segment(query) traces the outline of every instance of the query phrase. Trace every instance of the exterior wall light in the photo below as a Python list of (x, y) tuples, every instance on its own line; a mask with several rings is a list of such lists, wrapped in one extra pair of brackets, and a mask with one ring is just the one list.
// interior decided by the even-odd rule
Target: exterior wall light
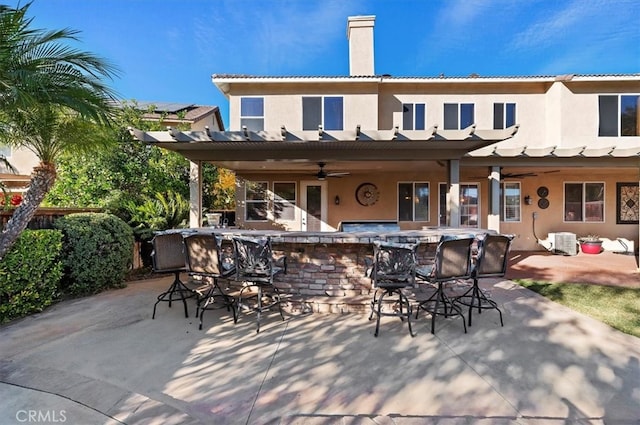
[(526, 205), (532, 205), (532, 198), (528, 195), (524, 197), (524, 201)]
[(335, 205), (339, 205), (340, 203), (340, 198), (337, 194), (334, 199), (334, 201)]

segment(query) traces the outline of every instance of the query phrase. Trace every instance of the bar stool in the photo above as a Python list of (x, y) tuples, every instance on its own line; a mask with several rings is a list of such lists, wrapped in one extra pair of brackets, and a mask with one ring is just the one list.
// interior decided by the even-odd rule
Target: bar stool
[[(371, 305), (370, 321), (376, 315), (376, 325), (374, 336), (378, 336), (381, 316), (390, 316), (399, 317), (402, 321), (406, 318), (410, 335), (414, 336), (411, 325), (412, 306), (402, 289), (414, 286), (416, 274), (416, 253), (418, 244), (403, 244), (374, 241), (373, 245), (374, 253), (374, 262), (369, 276), (375, 289)], [(392, 304), (392, 311), (383, 311), (384, 304)], [(384, 297), (398, 295), (397, 300)]]
[(180, 231), (170, 230), (156, 233), (151, 241), (153, 250), (151, 254), (153, 271), (155, 273), (170, 273), (174, 274), (174, 280), (167, 290), (158, 295), (155, 303), (153, 309), (152, 319), (155, 319), (157, 305), (161, 302), (167, 302), (170, 308), (173, 301), (182, 300), (184, 307), (185, 317), (188, 317), (188, 309), (186, 299), (196, 296), (180, 279), (180, 274), (186, 271), (185, 261), (183, 251), (183, 237)]
[(238, 310), (235, 319), (247, 300), (255, 298), (255, 302), (251, 308), (256, 314), (256, 333), (260, 332), (260, 320), (263, 312), (277, 306), (283, 322), (285, 318), (281, 306), (281, 297), (278, 289), (274, 284), (274, 276), (280, 273), (286, 273), (286, 257), (282, 257), (278, 260), (274, 259), (270, 237), (255, 238), (241, 237), (233, 237), (235, 260), (236, 280), (243, 283), (237, 299)]
[(199, 276), (205, 280), (205, 285), (201, 288), (195, 289), (198, 296), (196, 316), (200, 318), (199, 329), (203, 328), (203, 315), (206, 310), (224, 308), (233, 313), (234, 324), (237, 320), (236, 309), (233, 297), (229, 296), (219, 285), (219, 279), (229, 279), (235, 272), (233, 265), (223, 262), (221, 256), (221, 241), (218, 236), (212, 233), (196, 233), (184, 236), (185, 257), (188, 273), (192, 276)]
[(467, 332), (466, 323), (464, 316), (460, 307), (453, 302), (445, 292), (444, 283), (452, 281), (470, 279), (472, 270), (471, 254), (474, 236), (445, 236), (441, 237), (436, 249), (434, 264), (417, 268), (416, 273), (418, 279), (437, 285), (436, 291), (426, 300), (419, 303), (416, 313), (416, 319), (421, 308), (432, 315), (431, 334), (435, 334), (435, 326), (436, 316), (451, 317), (458, 316), (462, 318), (465, 333)]
[(514, 236), (510, 235), (485, 234), (478, 237), (478, 252), (472, 273), (473, 283), (472, 287), (463, 294), (455, 298), (454, 302), (464, 305), (469, 307), (468, 318), (468, 326), (472, 325), (472, 309), (477, 307), (479, 315), (483, 309), (493, 309), (498, 310), (501, 326), (504, 326), (503, 323), (502, 313), (496, 302), (488, 298), (484, 292), (479, 288), (478, 283), (479, 279), (486, 278), (502, 277), (506, 274), (508, 261), (508, 255)]

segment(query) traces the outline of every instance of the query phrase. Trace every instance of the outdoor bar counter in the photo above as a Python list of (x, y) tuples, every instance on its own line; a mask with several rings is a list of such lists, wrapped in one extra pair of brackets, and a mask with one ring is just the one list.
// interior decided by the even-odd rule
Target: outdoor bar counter
[[(294, 311), (328, 312), (335, 313), (368, 311), (372, 290), (371, 281), (365, 274), (369, 262), (364, 260), (373, 258), (373, 242), (377, 240), (398, 243), (420, 243), (418, 250), (418, 264), (428, 264), (432, 261), (437, 243), (442, 235), (471, 235), (492, 232), (487, 230), (440, 227), (417, 230), (378, 232), (365, 231), (361, 232), (305, 232), (270, 230), (252, 230), (221, 228), (201, 228), (196, 230), (206, 232), (212, 232), (222, 236), (223, 241), (230, 241), (233, 236), (258, 237), (270, 236), (275, 256), (287, 256), (287, 273), (278, 275), (274, 282), (285, 298), (287, 307)], [(226, 250), (232, 249), (229, 244), (222, 242)]]

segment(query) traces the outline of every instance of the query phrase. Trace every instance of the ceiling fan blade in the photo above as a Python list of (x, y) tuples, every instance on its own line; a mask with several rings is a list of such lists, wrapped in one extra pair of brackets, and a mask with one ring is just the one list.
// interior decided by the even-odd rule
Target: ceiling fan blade
[(537, 174), (533, 172), (529, 172), (525, 173), (503, 173), (501, 176), (502, 180), (504, 178), (517, 178), (530, 177), (537, 176)]
[(352, 174), (349, 172), (327, 172), (326, 175), (328, 177), (341, 177), (346, 176)]

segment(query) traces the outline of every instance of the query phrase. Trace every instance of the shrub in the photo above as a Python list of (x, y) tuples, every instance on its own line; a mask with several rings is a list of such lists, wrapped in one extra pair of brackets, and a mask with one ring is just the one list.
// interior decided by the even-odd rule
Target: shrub
[(63, 266), (60, 258), (62, 249), (62, 233), (57, 230), (26, 230), (20, 235), (15, 244), (0, 262), (0, 323), (30, 314), (41, 311), (51, 304), (58, 295)]
[(75, 296), (93, 294), (108, 288), (125, 286), (124, 279), (133, 259), (133, 245), (134, 241), (132, 229), (121, 219), (111, 214), (101, 213), (80, 213), (68, 215), (55, 221), (54, 227), (61, 230), (64, 236), (63, 243), (63, 257), (64, 267), (63, 290), (67, 293)]

